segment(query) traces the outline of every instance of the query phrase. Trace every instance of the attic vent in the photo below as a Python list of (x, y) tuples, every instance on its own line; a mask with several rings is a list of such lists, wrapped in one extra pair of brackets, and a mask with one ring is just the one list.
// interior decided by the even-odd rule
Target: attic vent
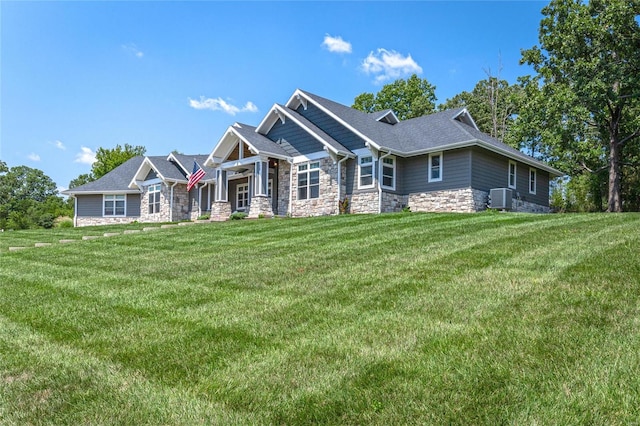
[(490, 208), (497, 209), (512, 210), (512, 204), (513, 190), (506, 188), (496, 188), (490, 190)]

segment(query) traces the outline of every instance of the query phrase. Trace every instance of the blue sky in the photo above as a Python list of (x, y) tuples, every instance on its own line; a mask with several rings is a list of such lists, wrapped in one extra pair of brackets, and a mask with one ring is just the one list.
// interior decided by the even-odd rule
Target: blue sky
[(228, 126), (237, 121), (257, 126), (274, 103), (285, 103), (297, 87), (350, 106), (360, 92), (377, 92), (385, 83), (417, 73), (435, 86), (439, 103), (475, 85), (489, 71), (500, 76), (512, 83), (532, 70), (518, 64), (521, 50), (537, 44), (540, 13), (546, 2), (529, 1), (459, 2), (194, 2), (35, 2), (1, 1), (0, 100), (0, 158), (10, 166), (25, 165), (43, 170), (62, 189), (76, 176), (90, 171), (93, 155), (98, 147), (111, 148), (126, 144), (146, 146), (148, 155), (165, 155), (175, 149), (186, 154), (209, 154)]

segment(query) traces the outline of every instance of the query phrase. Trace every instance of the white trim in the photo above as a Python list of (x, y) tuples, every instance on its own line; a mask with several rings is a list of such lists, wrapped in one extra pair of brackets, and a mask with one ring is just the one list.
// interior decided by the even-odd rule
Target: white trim
[[(396, 164), (397, 166), (397, 158), (393, 155), (381, 157), (381, 160), (379, 160), (380, 174), (379, 173), (380, 178), (381, 188), (388, 189), (394, 191), (396, 187), (397, 171)], [(390, 186), (384, 185), (384, 169), (385, 165), (384, 160), (388, 159), (393, 161), (391, 166), (387, 164), (387, 167), (391, 167), (393, 170), (392, 181), (393, 185)]]
[[(375, 175), (374, 170), (375, 172), (375, 161), (376, 159), (374, 155), (369, 152), (368, 154), (357, 156), (357, 189), (370, 189), (375, 187), (375, 181), (376, 183)], [(368, 168), (369, 164), (371, 168), (371, 183), (367, 185), (362, 185), (361, 179), (362, 177), (362, 166), (364, 163)], [(368, 158), (366, 157), (371, 157), (371, 162), (361, 163), (361, 159)]]
[[(461, 116), (461, 115), (465, 115), (468, 119), (473, 127), (477, 130), (479, 131), (480, 130), (476, 124), (475, 121), (467, 109), (468, 108), (463, 108), (460, 112), (453, 117), (451, 118), (454, 120)], [(466, 123), (464, 124), (468, 124), (470, 123)]]
[(376, 121), (381, 122), (385, 118), (390, 116), (392, 117), (391, 122), (392, 123), (386, 123), (388, 122), (384, 121), (385, 123), (393, 125), (399, 123), (400, 121), (394, 111), (390, 110), (385, 113), (377, 118), (376, 117)]
[[(428, 157), (428, 183), (437, 182), (441, 182), (443, 179), (443, 150), (438, 152), (430, 153)], [(435, 157), (439, 157), (439, 178), (432, 178), (432, 159)]]
[[(246, 211), (247, 207), (249, 206), (250, 198), (250, 184), (248, 180), (246, 183), (243, 183), (236, 185), (236, 211)], [(240, 189), (245, 187), (246, 186), (246, 200), (242, 200), (246, 202), (246, 204), (241, 207), (240, 206)], [(242, 191), (244, 195), (245, 191)]]
[(325, 151), (319, 151), (310, 154), (304, 155), (296, 156), (292, 158), (294, 164), (302, 163), (305, 162), (314, 161), (326, 158), (331, 156)]
[[(147, 194), (147, 205), (145, 206), (147, 210), (147, 214), (151, 215), (152, 214), (157, 214), (161, 212), (162, 200), (161, 202), (162, 188), (162, 184), (160, 183), (154, 183), (156, 184), (149, 185), (146, 190)], [(150, 200), (150, 195), (151, 193), (156, 194), (154, 193), (158, 193), (160, 194), (160, 198), (157, 203), (158, 205), (158, 210), (153, 212), (149, 212)], [(159, 186), (159, 190), (154, 190), (152, 193), (151, 188), (153, 186)], [(155, 205), (156, 203), (157, 202), (152, 203)], [(142, 205), (141, 208), (142, 210)]]
[[(508, 179), (507, 184), (508, 182), (508, 188), (515, 189), (517, 189), (517, 162), (512, 160), (509, 160), (508, 167)], [(513, 185), (511, 182), (512, 173), (511, 172), (511, 167), (513, 164)]]
[(261, 157), (259, 156), (255, 156), (251, 157), (247, 157), (242, 159), (236, 160), (232, 160), (221, 164), (220, 167), (221, 169), (226, 170), (231, 168), (247, 166), (252, 164), (258, 161), (260, 161)]
[[(104, 194), (102, 200), (102, 217), (126, 217), (127, 209), (127, 194), (119, 193), (121, 194)], [(120, 200), (117, 199), (118, 195), (124, 197), (124, 207), (123, 214), (116, 214), (116, 202)], [(113, 214), (106, 215), (105, 206), (107, 200), (106, 197), (113, 197), (112, 201), (113, 203)]]
[[(535, 195), (537, 191), (537, 169), (530, 167), (529, 170), (529, 176), (528, 181), (529, 193)], [(532, 179), (531, 181), (532, 173), (533, 171), (533, 192), (531, 189)]]
[[(320, 173), (322, 169), (320, 162), (316, 160), (305, 163), (296, 164), (297, 170), (296, 178), (297, 178), (296, 184), (296, 188), (297, 194), (296, 200), (303, 200), (320, 199)], [(303, 174), (307, 174), (306, 195), (305, 199), (300, 197), (300, 176)], [(311, 173), (318, 171), (318, 183), (311, 185)], [(318, 187), (318, 197), (311, 197), (311, 187)], [(299, 167), (306, 166), (306, 170), (301, 171)], [(311, 167), (311, 165), (317, 163), (317, 167)]]

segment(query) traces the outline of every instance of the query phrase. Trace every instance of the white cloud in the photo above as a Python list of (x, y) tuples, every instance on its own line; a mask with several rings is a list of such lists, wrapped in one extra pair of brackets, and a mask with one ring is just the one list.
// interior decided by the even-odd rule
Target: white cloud
[(344, 41), (340, 36), (334, 37), (327, 34), (324, 39), (322, 46), (331, 52), (340, 53), (352, 53), (352, 46), (350, 42)]
[(138, 49), (136, 45), (133, 43), (127, 43), (129, 44), (122, 45), (122, 47), (125, 51), (134, 56), (138, 58), (142, 58), (144, 55), (144, 53)]
[(242, 107), (238, 107), (231, 104), (219, 97), (217, 99), (201, 97), (199, 101), (189, 98), (189, 104), (191, 108), (202, 110), (222, 111), (233, 116), (234, 115), (240, 112), (257, 112), (258, 110), (257, 106), (253, 103), (249, 101)]
[(81, 152), (77, 153), (76, 156), (75, 162), (79, 163), (92, 165), (96, 160), (96, 156), (95, 152), (91, 149), (87, 147), (82, 146), (81, 148)]
[(39, 162), (41, 159), (39, 155), (35, 153), (32, 153), (27, 156), (28, 159), (35, 162)]
[(57, 140), (53, 142), (48, 142), (52, 145), (61, 150), (66, 150), (66, 146), (59, 140)]
[(413, 59), (410, 54), (405, 56), (393, 50), (389, 51), (380, 47), (376, 53), (372, 52), (365, 58), (362, 64), (362, 68), (365, 73), (375, 75), (375, 79), (376, 83), (382, 83), (388, 80), (393, 80), (413, 74), (418, 74), (422, 73), (422, 69)]

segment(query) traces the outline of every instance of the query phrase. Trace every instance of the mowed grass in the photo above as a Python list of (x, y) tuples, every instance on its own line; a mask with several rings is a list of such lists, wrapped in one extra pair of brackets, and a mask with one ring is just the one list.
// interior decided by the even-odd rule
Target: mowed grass
[(632, 424), (640, 419), (640, 215), (389, 214), (231, 222), (184, 227), (25, 250), (0, 253), (0, 424), (563, 424)]

